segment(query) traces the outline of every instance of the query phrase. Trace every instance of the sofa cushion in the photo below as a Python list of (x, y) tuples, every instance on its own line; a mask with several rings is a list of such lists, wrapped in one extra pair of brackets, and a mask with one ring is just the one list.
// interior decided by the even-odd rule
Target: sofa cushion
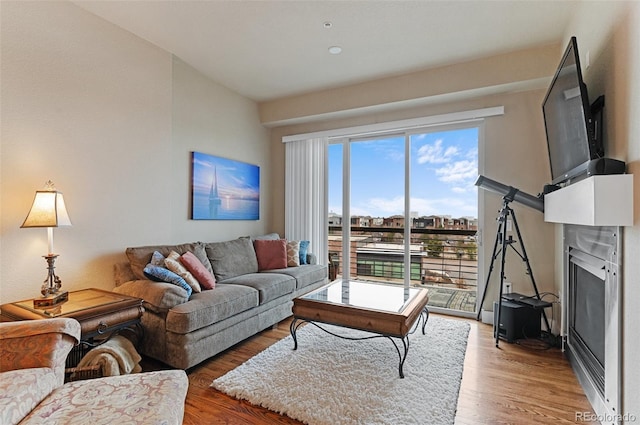
[(163, 313), (177, 305), (187, 302), (189, 299), (185, 290), (175, 285), (169, 283), (146, 280), (139, 280), (129, 281), (111, 290), (114, 292), (119, 293), (142, 299), (144, 307), (156, 313)]
[(220, 282), (226, 279), (249, 273), (256, 273), (258, 270), (258, 264), (257, 259), (253, 245), (250, 239), (244, 238), (240, 238), (234, 240), (222, 242), (214, 242), (205, 244), (205, 248), (207, 256), (210, 262), (217, 281)]
[(296, 288), (297, 290), (301, 289), (326, 278), (328, 274), (327, 266), (321, 265), (302, 265), (298, 267), (290, 267), (281, 269), (269, 270), (261, 273), (264, 274), (282, 274), (290, 276), (294, 278), (296, 282)]
[(137, 374), (102, 378), (98, 380), (89, 380), (70, 382), (55, 390), (25, 418), (24, 424), (87, 424), (91, 423), (112, 424), (181, 424), (184, 416), (184, 404), (188, 387), (188, 378), (183, 370), (166, 370)]
[(130, 247), (126, 249), (125, 253), (131, 265), (132, 271), (138, 279), (146, 279), (143, 270), (150, 261), (153, 253), (157, 251), (165, 257), (169, 255), (171, 251), (175, 251), (180, 254), (187, 252), (192, 252), (212, 274), (213, 271), (207, 257), (203, 243), (188, 243), (177, 245), (158, 245), (152, 246)]
[(167, 331), (176, 333), (185, 334), (218, 322), (232, 316), (255, 307), (259, 305), (259, 295), (256, 289), (246, 286), (217, 284), (215, 290), (205, 291), (193, 295), (188, 303), (181, 304), (171, 309), (167, 314), (166, 325)]
[(57, 378), (53, 369), (45, 367), (41, 368), (32, 368), (9, 371), (3, 371), (0, 381), (0, 424), (13, 425), (18, 423), (58, 386)]
[[(307, 251), (306, 260), (306, 264), (310, 264), (313, 265), (318, 264), (317, 258), (315, 254), (308, 252)], [(302, 266), (302, 263), (301, 264)]]
[(278, 233), (270, 233), (268, 234), (267, 234), (256, 236), (251, 237), (251, 240), (255, 241), (258, 240), (276, 240), (280, 239), (280, 237)]
[(130, 263), (127, 261), (121, 261), (114, 264), (114, 274), (115, 286), (119, 286), (127, 282), (138, 279), (133, 272)]
[(224, 283), (220, 283), (218, 286), (229, 284), (247, 286), (256, 289), (259, 293), (259, 302), (262, 304), (291, 293), (296, 289), (296, 284), (295, 279), (290, 276), (282, 274), (260, 273), (254, 273), (238, 276), (231, 279), (227, 279)]
[(256, 240), (253, 242), (258, 264), (258, 271), (273, 269), (277, 269), (287, 267), (287, 249), (285, 240), (280, 239), (278, 240)]

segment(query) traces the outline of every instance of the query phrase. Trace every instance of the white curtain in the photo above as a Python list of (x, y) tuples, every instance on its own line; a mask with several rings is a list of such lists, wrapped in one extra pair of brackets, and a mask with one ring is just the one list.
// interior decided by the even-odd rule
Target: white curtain
[(327, 246), (328, 227), (327, 218), (327, 187), (327, 137), (287, 142), (285, 146), (286, 157), (285, 166), (285, 237), (290, 240), (310, 240), (309, 251), (317, 256), (319, 264), (327, 264), (328, 253)]

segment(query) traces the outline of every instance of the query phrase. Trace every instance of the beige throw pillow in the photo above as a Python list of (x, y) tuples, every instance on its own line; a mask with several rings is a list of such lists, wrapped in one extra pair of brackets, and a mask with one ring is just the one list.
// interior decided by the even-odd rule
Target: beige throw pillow
[(286, 247), (287, 249), (287, 267), (295, 267), (300, 266), (300, 258), (299, 254), (300, 248), (300, 241), (287, 241)]
[(179, 260), (180, 256), (176, 251), (172, 251), (169, 255), (165, 260), (165, 267), (171, 271), (182, 277), (192, 289), (193, 291), (198, 293), (202, 291), (201, 287), (198, 281), (182, 264)]

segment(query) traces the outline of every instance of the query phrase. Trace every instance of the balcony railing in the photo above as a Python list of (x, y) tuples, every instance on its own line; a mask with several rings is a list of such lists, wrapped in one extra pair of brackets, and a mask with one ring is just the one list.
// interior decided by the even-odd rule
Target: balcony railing
[[(474, 311), (478, 281), (478, 272), (476, 234), (476, 230), (428, 229), (411, 229), (411, 256), (410, 279), (411, 285), (429, 287), (433, 294), (432, 300), (446, 300), (437, 306), (467, 311)], [(371, 280), (402, 284), (404, 280), (404, 228), (356, 228), (352, 227), (350, 254), (352, 259), (349, 274), (351, 279)], [(341, 264), (342, 250), (341, 227), (330, 227), (329, 251), (337, 278), (342, 276)]]

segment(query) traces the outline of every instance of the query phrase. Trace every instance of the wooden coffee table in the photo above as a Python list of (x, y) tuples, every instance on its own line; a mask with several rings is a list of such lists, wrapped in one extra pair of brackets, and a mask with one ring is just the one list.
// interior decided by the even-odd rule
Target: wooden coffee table
[[(300, 325), (306, 322), (311, 323), (328, 333), (343, 338), (357, 340), (385, 337), (392, 341), (399, 355), (399, 376), (404, 379), (403, 366), (409, 350), (409, 335), (414, 332), (422, 320), (422, 331), (424, 335), (429, 313), (427, 306), (427, 288), (410, 288), (406, 290), (403, 286), (359, 281), (345, 282), (338, 280), (293, 300), (293, 320), (290, 326), (290, 330), (294, 343), (294, 351), (298, 345), (296, 332)], [(375, 333), (375, 335), (358, 338), (343, 337), (318, 325), (318, 323), (328, 324)], [(401, 340), (403, 348), (402, 353), (395, 340)]]

